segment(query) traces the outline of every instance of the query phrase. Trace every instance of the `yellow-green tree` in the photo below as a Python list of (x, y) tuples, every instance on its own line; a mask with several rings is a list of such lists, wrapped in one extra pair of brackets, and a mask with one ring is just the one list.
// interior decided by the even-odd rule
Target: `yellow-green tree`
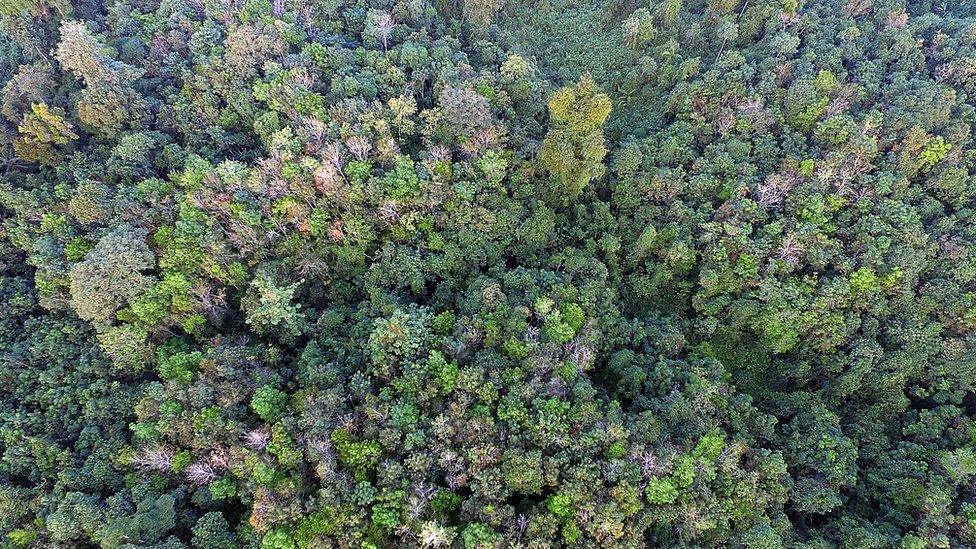
[(540, 160), (551, 175), (549, 198), (563, 202), (576, 198), (590, 181), (603, 175), (605, 170), (603, 160), (607, 152), (603, 128), (612, 108), (610, 98), (599, 90), (590, 75), (585, 75), (574, 85), (561, 88), (549, 99), (550, 127), (545, 137), (540, 153)]
[(31, 107), (31, 112), (27, 113), (18, 127), (19, 136), (14, 140), (14, 148), (17, 155), (24, 159), (50, 165), (56, 164), (62, 158), (58, 148), (66, 145), (79, 137), (73, 130), (73, 126), (65, 120), (63, 111), (56, 109), (52, 110), (46, 103), (33, 103)]

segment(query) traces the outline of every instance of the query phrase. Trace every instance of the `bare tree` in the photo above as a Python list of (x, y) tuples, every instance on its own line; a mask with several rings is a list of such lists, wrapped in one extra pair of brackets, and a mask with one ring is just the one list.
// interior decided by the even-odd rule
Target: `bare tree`
[(210, 483), (217, 480), (218, 476), (212, 465), (206, 461), (197, 461), (186, 468), (186, 476), (187, 480), (194, 484), (201, 485)]
[(157, 472), (162, 473), (169, 472), (172, 467), (172, 463), (175, 453), (173, 449), (168, 447), (155, 447), (157, 448), (145, 449), (137, 454), (132, 460), (132, 465), (138, 470), (144, 472)]
[(388, 49), (388, 41), (396, 25), (394, 17), (387, 11), (377, 13), (374, 20), (374, 36), (381, 41), (385, 53)]
[(270, 440), (270, 434), (266, 427), (260, 427), (262, 428), (255, 429), (249, 432), (245, 435), (245, 444), (247, 447), (257, 451), (263, 451), (267, 446)]

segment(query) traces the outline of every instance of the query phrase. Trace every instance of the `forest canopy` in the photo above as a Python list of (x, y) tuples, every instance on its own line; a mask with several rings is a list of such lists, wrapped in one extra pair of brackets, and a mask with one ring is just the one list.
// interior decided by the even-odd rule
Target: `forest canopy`
[(1, 0), (0, 13), (0, 546), (179, 549), (678, 547), (949, 549), (976, 543), (976, 3), (926, 0)]

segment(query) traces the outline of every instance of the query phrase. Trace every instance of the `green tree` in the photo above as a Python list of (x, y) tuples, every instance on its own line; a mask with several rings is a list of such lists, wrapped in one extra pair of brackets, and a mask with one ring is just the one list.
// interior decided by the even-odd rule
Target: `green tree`
[(100, 239), (82, 261), (73, 266), (70, 273), (70, 287), (72, 306), (79, 317), (103, 327), (111, 324), (116, 313), (149, 287), (153, 279), (152, 274), (144, 274), (155, 266), (155, 257), (146, 242), (147, 230), (126, 225), (119, 225)]

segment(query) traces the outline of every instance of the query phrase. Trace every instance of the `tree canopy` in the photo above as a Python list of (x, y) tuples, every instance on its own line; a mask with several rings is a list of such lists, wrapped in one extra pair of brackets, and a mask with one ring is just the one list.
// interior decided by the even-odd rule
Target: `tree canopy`
[(897, 0), (461, 0), (5, 0), (0, 5), (0, 535), (4, 547), (271, 549), (408, 547), (482, 549), (571, 547), (942, 548), (976, 546), (976, 9), (971, 3)]

